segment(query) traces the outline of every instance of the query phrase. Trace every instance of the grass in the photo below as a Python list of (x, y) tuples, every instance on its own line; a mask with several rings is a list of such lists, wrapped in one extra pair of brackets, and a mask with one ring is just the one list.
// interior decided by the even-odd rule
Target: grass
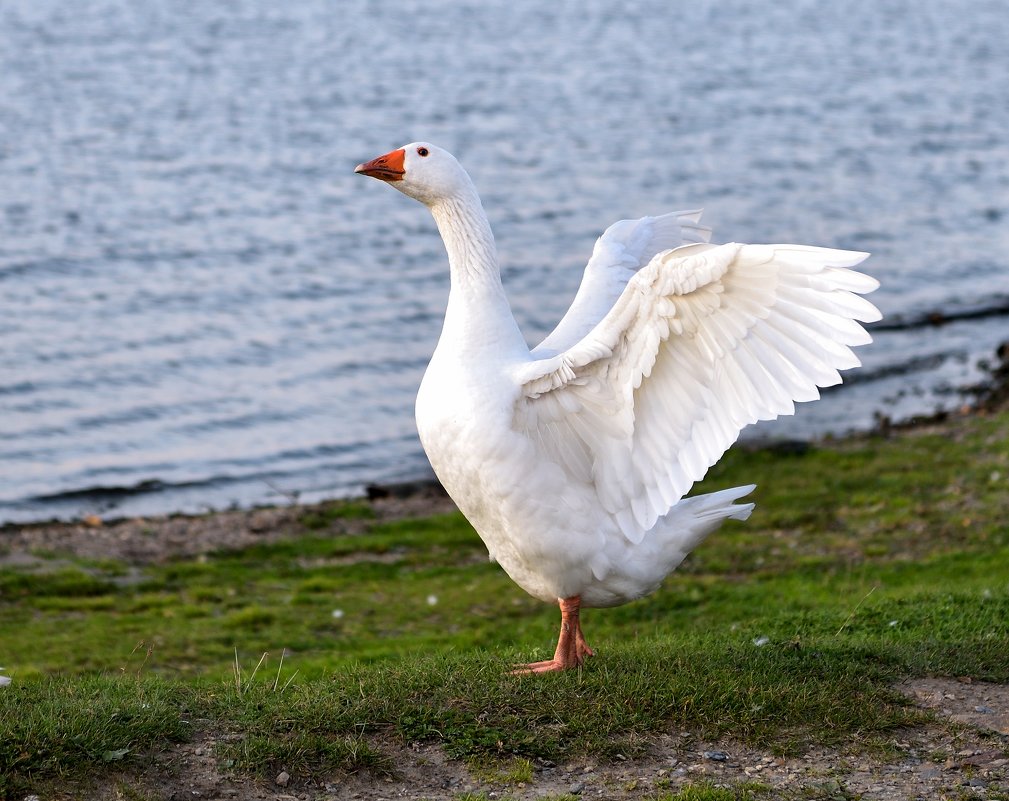
[[(509, 664), (547, 655), (556, 635), (557, 613), (522, 594), (487, 557), (480, 541), (459, 515), (372, 525), (365, 534), (333, 537), (327, 527), (343, 517), (369, 518), (367, 506), (332, 504), (304, 513), (302, 538), (144, 568), (42, 553), (34, 566), (0, 568), (0, 657), (13, 681), (0, 692), (0, 786), (10, 796), (36, 781), (118, 768), (162, 744), (191, 738), (200, 727), (241, 735), (223, 741), (217, 756), (235, 769), (265, 775), (282, 768), (300, 776), (388, 764), (374, 737), (441, 742), (452, 757), (499, 761), (518, 783), (535, 757), (555, 759), (577, 753), (634, 754), (646, 734), (682, 725), (710, 738), (727, 735), (787, 753), (815, 743), (865, 742), (919, 719), (891, 687), (904, 676), (945, 675), (1009, 682), (1009, 414), (963, 421), (956, 430), (840, 442), (793, 455), (734, 450), (712, 471), (701, 490), (758, 481), (757, 510), (748, 523), (726, 526), (693, 554), (653, 597), (622, 608), (582, 613), (587, 636), (600, 655), (581, 671), (532, 679), (507, 675)], [(702, 787), (682, 790), (673, 799), (748, 798)]]
[[(654, 801), (757, 801), (757, 799), (771, 797), (768, 790), (754, 785), (729, 788), (718, 787), (709, 783), (690, 784), (674, 793), (668, 793), (656, 796)], [(828, 799), (829, 795), (822, 798)]]
[(15, 797), (32, 777), (55, 779), (79, 777), (85, 771), (102, 771), (167, 743), (184, 741), (192, 735), (193, 723), (183, 714), (192, 695), (187, 688), (155, 679), (125, 681), (104, 676), (80, 676), (71, 681), (58, 677), (47, 677), (24, 684), (16, 682), (5, 688), (0, 704), (0, 796)]

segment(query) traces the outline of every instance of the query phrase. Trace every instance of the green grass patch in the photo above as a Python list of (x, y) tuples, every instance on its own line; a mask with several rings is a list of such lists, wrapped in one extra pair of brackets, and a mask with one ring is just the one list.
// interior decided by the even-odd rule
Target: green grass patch
[[(755, 801), (759, 799), (771, 797), (769, 788), (765, 788), (753, 783), (748, 783), (731, 788), (718, 787), (708, 782), (702, 782), (685, 786), (674, 793), (666, 793), (655, 796), (654, 801)], [(823, 799), (830, 799), (830, 796), (824, 796)]]
[(191, 693), (185, 686), (153, 679), (95, 676), (80, 676), (75, 678), (47, 677), (28, 682), (15, 682), (2, 689), (0, 704), (0, 796), (13, 797), (28, 788), (32, 779), (79, 778), (86, 772), (112, 768), (138, 755), (172, 742), (184, 741), (192, 734), (192, 723), (185, 713)]
[(350, 500), (348, 501), (337, 501), (322, 503), (308, 510), (299, 518), (299, 522), (307, 529), (317, 531), (329, 528), (334, 522), (344, 520), (367, 520), (374, 519), (375, 515), (374, 509), (368, 502), (361, 500)]
[[(492, 563), (472, 529), (459, 515), (368, 524), (362, 535), (321, 535), (336, 517), (368, 518), (363, 508), (343, 503), (306, 512), (302, 539), (139, 568), (107, 560), (88, 562), (61, 555), (40, 566), (0, 568), (0, 660), (13, 682), (0, 690), (0, 774), (10, 795), (36, 780), (101, 773), (206, 727), (221, 733), (218, 758), (240, 772), (310, 774), (388, 766), (375, 738), (440, 742), (453, 757), (493, 762), (503, 784), (523, 782), (521, 767), (537, 757), (556, 759), (582, 753), (633, 755), (644, 735), (683, 725), (710, 739), (727, 735), (786, 754), (815, 743), (870, 743), (921, 718), (890, 688), (907, 676), (943, 675), (1009, 682), (1009, 415), (967, 421), (956, 432), (840, 442), (795, 455), (733, 451), (712, 472), (701, 491), (758, 481), (757, 510), (748, 523), (727, 525), (707, 542), (649, 599), (611, 610), (585, 610), (581, 622), (598, 655), (582, 671), (531, 678), (508, 675), (510, 664), (548, 656), (556, 636), (558, 612), (527, 597)], [(699, 785), (669, 798), (748, 798)]]

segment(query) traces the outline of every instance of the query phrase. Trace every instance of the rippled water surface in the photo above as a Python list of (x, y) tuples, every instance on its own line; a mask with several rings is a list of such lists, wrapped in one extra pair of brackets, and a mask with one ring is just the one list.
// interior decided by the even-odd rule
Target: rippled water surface
[[(0, 28), (0, 521), (95, 513), (136, 514), (325, 497), (359, 491), (364, 483), (421, 477), (428, 471), (411, 419), (414, 393), (439, 331), (448, 285), (443, 249), (427, 211), (384, 186), (352, 174), (354, 164), (413, 139), (431, 139), (454, 151), (474, 175), (495, 229), (514, 310), (531, 343), (550, 330), (572, 297), (594, 238), (613, 220), (703, 205), (720, 241), (786, 241), (871, 250), (866, 267), (884, 283), (875, 298), (891, 322), (1009, 305), (1009, 47), (1009, 17), (1001, 0), (750, 4), (741, 0), (696, 3), (368, 2), (233, 0), (227, 3), (7, 0)], [(881, 329), (851, 382), (768, 432), (804, 436), (871, 425), (874, 411), (899, 417), (959, 403), (956, 388), (978, 379), (977, 363), (1009, 336), (1009, 316), (993, 314), (940, 326)]]

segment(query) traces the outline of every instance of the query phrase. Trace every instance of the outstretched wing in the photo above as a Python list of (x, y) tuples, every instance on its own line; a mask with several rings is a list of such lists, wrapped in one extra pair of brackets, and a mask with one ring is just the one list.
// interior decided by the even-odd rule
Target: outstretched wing
[(572, 305), (556, 327), (532, 352), (534, 358), (544, 358), (556, 355), (574, 345), (591, 331), (614, 305), (630, 279), (659, 252), (676, 248), (686, 244), (708, 242), (712, 230), (700, 224), (701, 210), (673, 212), (661, 216), (619, 221), (609, 226), (597, 241), (583, 275), (583, 279)]
[(515, 426), (529, 435), (547, 458), (563, 466), (573, 477), (593, 484), (604, 508), (615, 516), (626, 536), (636, 543), (688, 490), (736, 439), (741, 429), (752, 422), (794, 412), (794, 402), (818, 399), (818, 388), (840, 383), (839, 372), (860, 365), (850, 347), (871, 341), (860, 324), (881, 318), (877, 308), (859, 296), (878, 287), (874, 278), (849, 270), (868, 254), (794, 245), (732, 245), (697, 244), (659, 253), (630, 279), (614, 305), (582, 339), (558, 355), (522, 365), (517, 377), (523, 389), (515, 409)]

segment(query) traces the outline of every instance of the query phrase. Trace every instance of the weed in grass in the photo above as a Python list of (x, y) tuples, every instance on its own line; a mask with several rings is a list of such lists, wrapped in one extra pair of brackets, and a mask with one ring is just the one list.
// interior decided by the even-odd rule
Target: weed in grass
[(472, 757), (466, 760), (467, 767), (473, 777), (482, 782), (493, 784), (522, 784), (531, 782), (534, 774), (533, 762), (525, 758), (518, 757), (507, 760), (490, 759), (485, 757), (479, 758)]
[[(236, 646), (235, 650), (233, 667), (234, 683), (236, 695), (240, 697), (243, 693), (243, 678), (239, 660), (238, 650)], [(264, 652), (250, 675), (244, 682), (246, 690), (253, 681), (259, 669), (267, 659), (268, 653)]]
[[(154, 648), (154, 644), (148, 644), (141, 640), (136, 645), (130, 653), (126, 663), (120, 667), (120, 672), (124, 674), (128, 672), (134, 672), (137, 677), (141, 675), (153, 652)], [(138, 654), (139, 651), (141, 661), (135, 669), (127, 663), (133, 660)]]
[(684, 786), (674, 793), (666, 793), (655, 796), (649, 801), (754, 801), (759, 798), (765, 797), (766, 793), (762, 786), (755, 786), (749, 783), (742, 785), (737, 785), (731, 788), (715, 786), (708, 781)]
[[(260, 668), (268, 662), (269, 652), (264, 652), (248, 677), (244, 679), (240, 663), (237, 646), (234, 653), (234, 661), (232, 666), (234, 687), (236, 695), (240, 697), (249, 691)], [(288, 687), (297, 675), (298, 671), (296, 669), (281, 686), (280, 682), (283, 670), (284, 660), (287, 654), (287, 649), (282, 649), (277, 671), (270, 691), (274, 693), (283, 693)]]

